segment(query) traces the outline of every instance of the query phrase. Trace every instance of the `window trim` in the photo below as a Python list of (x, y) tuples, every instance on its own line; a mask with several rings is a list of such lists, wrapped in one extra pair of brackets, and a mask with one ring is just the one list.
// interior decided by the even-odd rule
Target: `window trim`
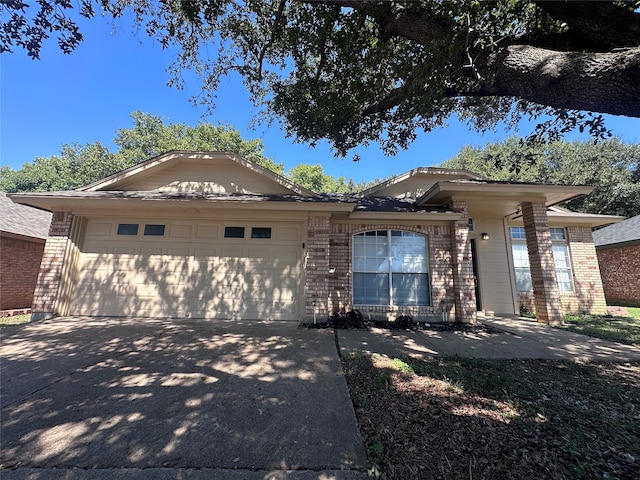
[[(224, 228), (223, 238), (236, 239), (244, 239), (246, 235), (246, 227), (244, 226), (230, 225), (226, 225)], [(242, 231), (242, 236), (231, 234), (234, 232), (240, 233), (238, 232)]]
[[(139, 224), (137, 223), (119, 223), (117, 228), (116, 235), (119, 236), (137, 236), (139, 233)], [(135, 233), (133, 232), (128, 232), (126, 229), (134, 227), (135, 227)]]
[(258, 227), (252, 226), (251, 231), (250, 238), (253, 239), (268, 240), (272, 238), (272, 227)]
[[(166, 224), (145, 224), (143, 231), (143, 236), (160, 237), (164, 237), (166, 232)], [(156, 233), (156, 229), (159, 227), (162, 227), (162, 233)]]
[[(387, 228), (383, 229), (368, 230), (356, 233), (351, 236), (352, 283), (351, 288), (354, 304), (387, 307), (417, 307), (430, 306), (432, 302), (431, 280), (429, 260), (429, 240), (427, 235), (409, 230)], [(386, 295), (380, 297), (384, 301), (380, 303), (366, 303), (356, 300), (356, 292), (358, 288), (355, 284), (356, 278), (362, 275), (385, 275), (386, 279), (382, 284), (387, 291)], [(422, 265), (416, 270), (413, 261), (414, 269), (407, 269), (404, 265), (405, 256), (399, 255), (393, 256), (394, 242), (398, 247), (402, 243), (393, 238), (404, 237), (405, 232), (410, 237), (419, 237), (424, 242), (420, 245), (425, 249), (420, 252), (419, 256), (423, 256)], [(366, 241), (360, 246), (364, 255), (360, 255), (361, 259), (356, 260), (357, 248), (356, 238), (366, 238), (372, 236), (384, 238), (380, 243), (387, 249), (386, 257), (377, 255), (371, 258), (380, 265), (375, 269), (367, 268)], [(419, 284), (423, 282), (426, 290), (423, 295), (418, 295), (415, 303), (406, 303), (407, 296), (404, 302), (400, 301), (399, 295), (400, 281), (394, 282), (394, 275), (398, 280), (399, 276), (419, 276), (424, 278), (416, 278)], [(421, 299), (426, 299), (425, 303), (417, 303)], [(362, 268), (355, 268), (358, 263), (362, 264)], [(371, 245), (376, 245), (377, 241), (373, 241)], [(402, 267), (398, 269), (398, 260)], [(380, 235), (383, 231), (387, 235)], [(381, 265), (384, 269), (380, 270)]]

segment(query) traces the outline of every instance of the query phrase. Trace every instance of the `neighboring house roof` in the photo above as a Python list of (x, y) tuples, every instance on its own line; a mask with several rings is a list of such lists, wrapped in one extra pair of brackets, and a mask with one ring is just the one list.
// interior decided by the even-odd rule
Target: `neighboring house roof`
[(598, 247), (626, 244), (631, 244), (640, 243), (640, 215), (637, 215), (621, 222), (592, 232), (595, 246)]
[(48, 237), (52, 214), (38, 209), (23, 205), (16, 204), (9, 199), (4, 192), (0, 192), (0, 231), (30, 237), (44, 239)]

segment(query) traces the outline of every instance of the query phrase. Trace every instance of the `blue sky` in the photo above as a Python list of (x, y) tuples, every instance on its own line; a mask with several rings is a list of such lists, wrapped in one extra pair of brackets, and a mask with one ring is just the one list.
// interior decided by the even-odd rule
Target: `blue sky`
[[(37, 157), (48, 157), (59, 153), (63, 144), (76, 142), (83, 144), (98, 141), (114, 149), (111, 141), (118, 129), (131, 127), (130, 113), (137, 110), (160, 116), (167, 122), (195, 125), (202, 120), (234, 126), (248, 139), (261, 138), (265, 146), (266, 155), (285, 165), (287, 170), (300, 163), (322, 164), (326, 174), (366, 181), (402, 173), (416, 167), (437, 165), (455, 155), (466, 145), (480, 146), (506, 137), (513, 133), (501, 131), (484, 134), (473, 132), (455, 120), (450, 121), (448, 127), (421, 134), (409, 149), (391, 157), (385, 156), (376, 145), (357, 150), (363, 160), (356, 164), (349, 159), (335, 159), (326, 142), (314, 148), (298, 144), (287, 138), (277, 124), (250, 129), (249, 124), (255, 112), (241, 83), (236, 80), (223, 81), (216, 110), (206, 118), (204, 107), (195, 107), (187, 100), (199, 92), (200, 86), (196, 77), (187, 76), (187, 88), (182, 91), (166, 86), (168, 76), (165, 69), (171, 63), (174, 54), (160, 47), (142, 33), (133, 35), (131, 25), (121, 24), (115, 32), (108, 20), (99, 17), (79, 23), (86, 40), (70, 55), (61, 54), (54, 41), (47, 42), (41, 53), (41, 60), (30, 60), (25, 52), (16, 48), (15, 53), (2, 55), (0, 59), (0, 165), (7, 165), (15, 169)], [(640, 118), (608, 117), (608, 127), (625, 142), (640, 142)]]

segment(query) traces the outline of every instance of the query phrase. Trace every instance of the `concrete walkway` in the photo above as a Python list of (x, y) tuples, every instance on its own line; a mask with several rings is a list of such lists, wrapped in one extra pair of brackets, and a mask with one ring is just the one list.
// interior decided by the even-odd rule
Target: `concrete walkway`
[(479, 318), (479, 322), (491, 327), (495, 333), (485, 332), (476, 333), (453, 331), (428, 330), (414, 331), (392, 331), (374, 328), (369, 331), (351, 330), (338, 330), (338, 344), (343, 351), (361, 351), (384, 354), (392, 357), (405, 356), (421, 359), (437, 356), (453, 356), (501, 359), (546, 359), (584, 361), (640, 361), (640, 347), (625, 345), (589, 337), (544, 325), (530, 319), (489, 317), (491, 318)]
[(104, 319), (75, 317), (0, 329), (1, 428), (0, 443), (1, 476), (2, 480), (29, 479), (143, 479), (352, 480), (366, 479), (366, 456), (337, 352), (333, 331), (299, 330), (296, 324), (204, 321), (192, 320)]

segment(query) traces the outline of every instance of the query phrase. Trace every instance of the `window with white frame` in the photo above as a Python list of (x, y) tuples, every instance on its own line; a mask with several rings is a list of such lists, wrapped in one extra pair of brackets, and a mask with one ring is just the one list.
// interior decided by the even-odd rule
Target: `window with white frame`
[(374, 230), (353, 235), (353, 288), (354, 304), (363, 305), (385, 305), (408, 306), (429, 305), (429, 282), (427, 252), (427, 240), (425, 236), (411, 232), (399, 230)]
[[(573, 291), (572, 273), (568, 247), (566, 239), (566, 232), (564, 228), (555, 228), (550, 228), (550, 233), (556, 273), (557, 284), (559, 292), (569, 292)], [(515, 275), (517, 290), (525, 292), (533, 290), (532, 285), (528, 253), (526, 243), (525, 227), (511, 227), (510, 230), (512, 242), (512, 247)]]

